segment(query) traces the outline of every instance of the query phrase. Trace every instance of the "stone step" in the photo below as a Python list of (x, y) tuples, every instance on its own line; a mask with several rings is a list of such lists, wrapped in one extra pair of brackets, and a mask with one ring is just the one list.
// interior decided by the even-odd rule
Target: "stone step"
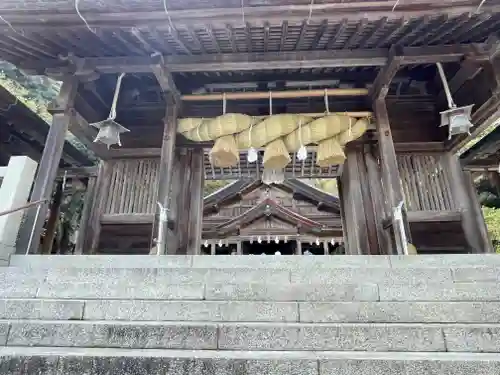
[(498, 375), (500, 371), (500, 358), (497, 354), (477, 353), (472, 354), (466, 353), (338, 352), (329, 351), (320, 353), (284, 351), (275, 352), (269, 351), (227, 351), (153, 350), (80, 348), (0, 347), (0, 368), (3, 375), (35, 374), (40, 375), (166, 375), (242, 375), (246, 374), (265, 375), (438, 375)]
[(362, 268), (345, 267), (316, 269), (312, 272), (310, 268), (282, 269), (218, 268), (70, 268), (25, 268), (12, 266), (0, 268), (0, 282), (4, 283), (49, 281), (62, 282), (93, 282), (100, 279), (107, 280), (118, 278), (127, 280), (131, 283), (153, 282), (173, 284), (188, 283), (221, 282), (249, 282), (256, 281), (265, 282), (330, 283), (355, 283), (360, 282), (360, 271), (364, 276), (363, 280), (380, 283), (398, 283), (428, 281), (437, 283), (450, 281), (459, 282), (500, 282), (500, 267), (487, 266), (450, 268), (443, 267), (435, 268)]
[(253, 282), (249, 280), (236, 282), (234, 281), (195, 283), (179, 281), (170, 284), (168, 275), (165, 280), (161, 277), (107, 277), (102, 275), (94, 278), (85, 278), (81, 281), (43, 277), (17, 276), (0, 278), (0, 298), (82, 299), (132, 299), (163, 300), (236, 300), (271, 301), (337, 301), (341, 302), (358, 301), (500, 301), (500, 289), (497, 281), (481, 282), (454, 282), (448, 279), (426, 280), (411, 279), (404, 281), (394, 279), (370, 280), (366, 277), (361, 278), (354, 284), (348, 281), (331, 280), (327, 282), (294, 282), (282, 281)]
[(10, 266), (32, 268), (186, 268), (262, 268), (267, 269), (271, 268), (288, 269), (306, 268), (323, 269), (349, 267), (360, 268), (456, 268), (476, 266), (491, 267), (500, 267), (500, 256), (495, 254), (465, 254), (463, 255), (430, 255), (408, 256), (272, 256), (182, 256), (116, 255), (70, 255), (66, 256), (56, 255), (31, 255), (27, 256), (19, 255), (13, 255), (10, 260)]
[(224, 322), (293, 322), (316, 323), (500, 323), (500, 302), (494, 302), (285, 302), (239, 301), (157, 301), (135, 300), (56, 300), (34, 299), (0, 299), (0, 319), (29, 320), (41, 319), (46, 320), (131, 321), (201, 321)]
[[(8, 282), (32, 280), (44, 280), (58, 282), (91, 282), (121, 278), (131, 283), (155, 282), (171, 284), (217, 282), (225, 283), (238, 282), (261, 282), (286, 283), (290, 282), (305, 283), (360, 283), (359, 268), (346, 267), (331, 269), (318, 269), (313, 272), (309, 268), (285, 269), (211, 268), (123, 268), (66, 268), (36, 269), (13, 267), (7, 268), (0, 268), (0, 281)], [(372, 282), (406, 282), (429, 281), (437, 282), (460, 281), (471, 281), (473, 277), (478, 276), (474, 281), (479, 281), (483, 276), (485, 281), (496, 281), (495, 275), (500, 272), (500, 268), (481, 269), (482, 273), (475, 268), (463, 268), (459, 270), (448, 268), (439, 268), (433, 269), (423, 268), (401, 269), (379, 268), (367, 268), (362, 270), (365, 280)], [(456, 277), (452, 277), (454, 273)]]
[(285, 323), (219, 323), (197, 322), (165, 322), (39, 321), (3, 321), (0, 325), (0, 341), (8, 346), (98, 347), (104, 348), (164, 349), (207, 350), (247, 350), (352, 351), (451, 352), (500, 352), (500, 325), (492, 324), (355, 324), (347, 323), (325, 324)]

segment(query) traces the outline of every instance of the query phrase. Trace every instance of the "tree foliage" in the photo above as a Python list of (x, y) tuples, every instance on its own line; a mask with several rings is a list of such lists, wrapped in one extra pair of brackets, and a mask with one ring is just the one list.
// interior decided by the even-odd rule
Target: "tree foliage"
[(490, 238), (497, 253), (500, 253), (500, 208), (482, 207), (485, 222), (487, 226)]

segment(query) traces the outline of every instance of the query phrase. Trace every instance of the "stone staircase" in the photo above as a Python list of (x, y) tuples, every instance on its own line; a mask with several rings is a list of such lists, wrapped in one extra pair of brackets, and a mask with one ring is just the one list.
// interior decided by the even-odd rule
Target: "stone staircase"
[(500, 375), (500, 256), (490, 255), (393, 257), (375, 256), (162, 256), (12, 256), (9, 267), (0, 267), (0, 374), (75, 375), (415, 375)]

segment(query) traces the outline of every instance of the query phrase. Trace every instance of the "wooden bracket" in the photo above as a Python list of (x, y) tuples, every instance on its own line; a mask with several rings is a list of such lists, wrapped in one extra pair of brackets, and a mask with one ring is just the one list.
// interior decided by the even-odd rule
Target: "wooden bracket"
[(376, 78), (370, 91), (370, 95), (373, 100), (380, 100), (384, 99), (387, 95), (389, 90), (390, 84), (392, 80), (397, 73), (404, 60), (403, 51), (403, 47), (395, 45), (390, 48), (386, 65), (381, 68)]
[(151, 57), (153, 64), (152, 63), (151, 68), (163, 92), (168, 92), (172, 93), (173, 98), (176, 103), (180, 103), (180, 93), (176, 86), (171, 73), (168, 69), (163, 57), (160, 53), (154, 53)]

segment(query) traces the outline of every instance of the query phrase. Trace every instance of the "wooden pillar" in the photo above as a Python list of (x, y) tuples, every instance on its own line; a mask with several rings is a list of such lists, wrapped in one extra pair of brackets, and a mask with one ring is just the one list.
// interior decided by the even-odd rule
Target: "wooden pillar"
[(242, 255), (242, 243), (239, 239), (239, 241), (237, 241), (237, 255)]
[[(179, 150), (179, 160), (178, 164), (179, 168), (179, 190), (177, 196), (177, 216), (175, 226), (177, 233), (177, 246), (175, 254), (181, 255), (183, 254), (187, 254), (187, 244), (189, 216), (189, 182), (191, 178), (191, 150), (183, 148)], [(173, 254), (171, 251), (169, 254)]]
[(42, 254), (51, 254), (52, 252), (53, 244), (57, 228), (57, 223), (59, 216), (60, 212), (60, 208), (63, 198), (63, 181), (58, 181), (56, 188), (50, 207), (49, 214), (45, 230), (45, 235), (43, 239), (42, 250)]
[[(171, 184), (173, 172), (173, 166), (175, 147), (178, 108), (173, 96), (172, 93), (166, 93), (166, 113), (164, 121), (164, 129), (162, 143), (159, 173), (158, 202), (164, 207), (169, 208), (170, 204), (169, 200), (171, 189)], [(162, 226), (163, 233), (165, 233), (166, 238), (162, 248), (159, 249), (158, 253), (163, 255), (168, 253), (167, 247), (169, 234), (167, 221), (160, 221), (160, 208), (156, 204), (156, 211), (155, 220), (153, 228), (154, 234), (152, 235), (157, 235), (158, 231), (154, 230), (160, 225)]]
[(215, 242), (210, 242), (209, 244), (210, 250), (210, 254), (212, 255), (216, 255), (216, 246)]
[[(169, 228), (167, 239), (167, 254), (172, 255), (177, 254), (180, 236), (179, 235), (179, 222), (182, 218), (179, 215), (181, 207), (181, 202), (184, 188), (183, 183), (184, 173), (183, 169), (184, 164), (181, 160), (180, 149), (176, 149), (174, 155), (174, 161), (172, 166), (173, 172), (171, 183), (168, 215), (174, 226), (171, 231)], [(155, 237), (158, 234), (154, 234)]]
[(109, 191), (111, 180), (114, 161), (101, 161), (99, 167), (98, 175), (96, 185), (96, 190), (90, 216), (87, 238), (88, 253), (92, 254), (96, 254), (98, 250), (101, 231), (101, 224), (100, 220), (105, 208), (104, 207), (110, 191)]
[(323, 241), (323, 243), (324, 255), (328, 255), (329, 254), (328, 247), (328, 243), (327, 241)]
[(187, 253), (195, 255), (200, 253), (202, 231), (203, 213), (204, 167), (204, 149), (197, 149), (192, 151), (191, 166), (191, 171), (189, 183), (189, 215), (188, 230)]
[(33, 254), (39, 252), (40, 237), (48, 210), (48, 202), (50, 200), (61, 158), (66, 136), (72, 116), (74, 102), (78, 87), (78, 79), (73, 76), (68, 76), (63, 79), (62, 86), (60, 92), (51, 109), (53, 117), (37, 172), (30, 198), (31, 201), (43, 200), (47, 200), (47, 202), (37, 207), (30, 208), (26, 211), (24, 224), (20, 232), (20, 236), (16, 246), (19, 252), (23, 253), (28, 252)]
[(488, 253), (495, 252), (489, 237), (480, 206), (470, 173), (463, 171), (457, 156), (449, 152), (445, 158), (450, 180), (455, 207), (461, 212), (462, 223), (462, 227), (470, 249), (475, 253)]
[(363, 198), (361, 169), (359, 163), (359, 151), (353, 148), (348, 148), (346, 151), (346, 160), (344, 166), (340, 184), (341, 202), (345, 224), (344, 235), (346, 246), (346, 253), (351, 255), (362, 254), (370, 254), (370, 244), (369, 233), (367, 225), (367, 215)]
[(406, 239), (398, 229), (398, 224), (395, 219), (393, 213), (393, 209), (403, 201), (404, 203), (404, 197), (396, 156), (385, 99), (377, 99), (374, 106), (378, 138), (379, 150), (381, 161), (381, 169), (383, 186), (383, 190), (385, 194), (386, 210), (390, 215), (394, 232), (395, 244), (394, 248), (397, 254), (404, 254), (404, 250), (407, 242), (411, 242), (411, 235), (403, 204), (403, 218), (404, 232)]
[(91, 176), (88, 180), (86, 192), (84, 196), (84, 205), (83, 205), (77, 239), (75, 246), (74, 254), (84, 254), (87, 250), (85, 248), (86, 244), (85, 244), (89, 227), (91, 216), (93, 203), (95, 199), (97, 177)]
[(383, 221), (382, 219), (388, 217), (384, 202), (384, 193), (381, 178), (380, 166), (378, 163), (376, 158), (373, 153), (373, 150), (365, 149), (364, 152), (364, 161), (366, 168), (366, 179), (365, 183), (369, 186), (370, 196), (369, 204), (371, 203), (376, 234), (377, 234), (378, 252), (372, 250), (372, 253), (385, 254), (390, 254), (390, 237), (388, 231), (383, 226)]
[(298, 255), (302, 255), (302, 247), (301, 242), (299, 237), (296, 241), (296, 254)]

